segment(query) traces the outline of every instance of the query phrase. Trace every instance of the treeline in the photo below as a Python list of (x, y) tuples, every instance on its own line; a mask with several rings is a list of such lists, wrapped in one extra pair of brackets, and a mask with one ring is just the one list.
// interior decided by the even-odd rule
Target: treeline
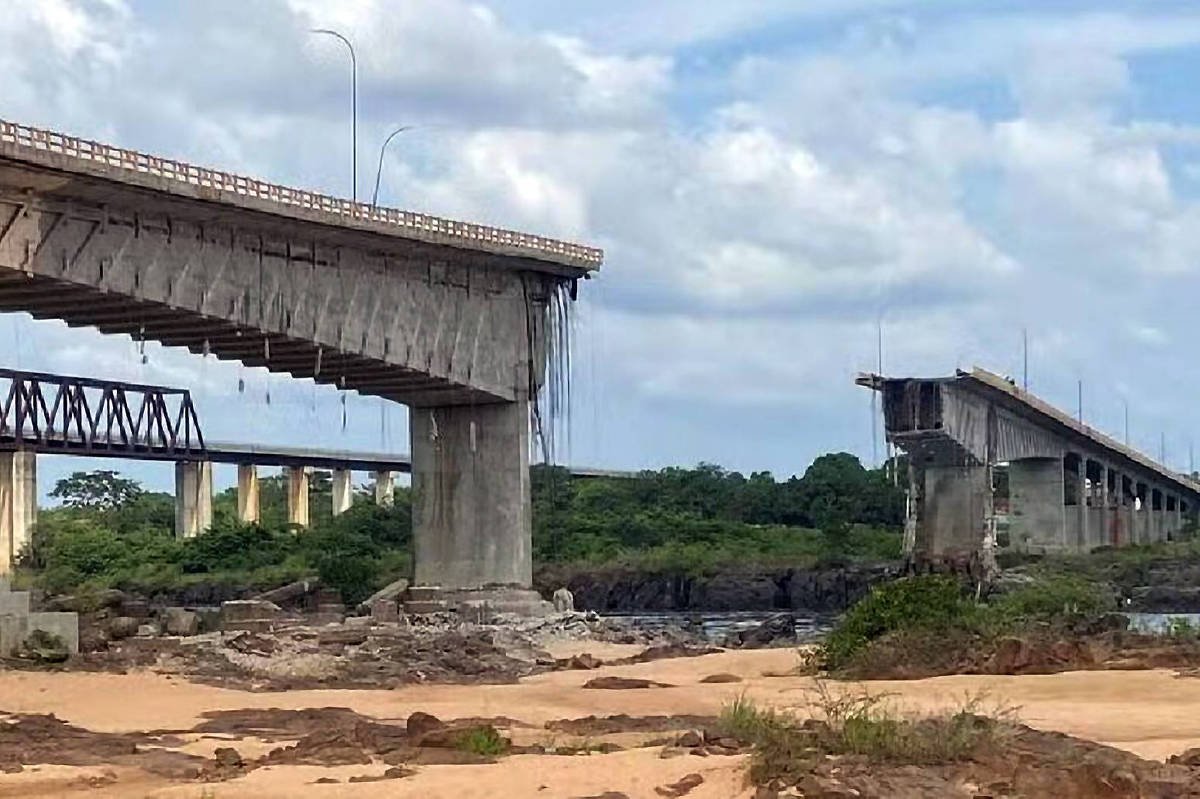
[[(573, 478), (562, 468), (538, 466), (532, 472), (535, 563), (623, 564), (640, 569), (702, 571), (761, 561), (801, 566), (825, 559), (881, 559), (899, 556), (903, 495), (881, 471), (864, 469), (857, 459), (845, 453), (819, 457), (801, 477), (778, 482), (768, 472), (744, 476), (710, 464), (642, 473), (634, 478)], [(333, 518), (329, 477), (316, 473), (310, 483), (311, 529), (297, 530), (286, 524), (286, 483), (280, 475), (260, 478), (261, 523), (247, 526), (236, 521), (236, 491), (230, 488), (214, 497), (214, 523), (210, 532), (186, 541), (174, 538), (174, 500), (170, 494), (146, 491), (140, 484), (107, 470), (74, 474), (58, 482), (51, 494), (61, 505), (41, 511), (30, 548), (21, 556), (24, 569), (49, 591), (68, 591), (81, 584), (155, 590), (174, 588), (192, 581), (216, 580), (264, 588), (314, 574), (341, 590), (347, 601), (357, 601), (385, 582), (407, 573), (411, 564), (411, 495), (408, 487), (396, 487), (393, 508), (375, 506), (371, 485), (361, 489), (350, 512)]]
[(644, 472), (632, 479), (572, 478), (564, 468), (536, 466), (533, 473), (535, 558), (544, 561), (610, 562), (619, 558), (656, 567), (714, 568), (724, 561), (751, 559), (778, 561), (791, 560), (806, 564), (825, 558), (885, 558), (898, 556), (905, 497), (882, 470), (867, 470), (853, 454), (839, 453), (819, 456), (802, 476), (778, 482), (768, 471), (747, 476), (705, 463), (693, 469), (672, 468)]

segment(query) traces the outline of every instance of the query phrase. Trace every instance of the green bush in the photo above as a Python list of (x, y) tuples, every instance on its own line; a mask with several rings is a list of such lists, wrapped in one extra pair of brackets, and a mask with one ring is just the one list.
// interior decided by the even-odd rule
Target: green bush
[(1070, 575), (1039, 578), (1025, 586), (1001, 595), (990, 604), (991, 610), (998, 615), (1001, 622), (1012, 623), (1028, 620), (1048, 619), (1068, 615), (1092, 616), (1115, 610), (1116, 606), (1112, 592), (1105, 587), (1087, 579)]
[(837, 669), (846, 665), (871, 642), (893, 631), (967, 624), (978, 615), (976, 605), (965, 597), (960, 582), (950, 577), (939, 575), (926, 575), (904, 578), (874, 587), (869, 594), (849, 609), (830, 632), (823, 643), (823, 661), (826, 668)]
[(343, 600), (348, 606), (355, 605), (368, 597), (379, 586), (379, 548), (367, 535), (346, 530), (336, 526), (322, 526), (299, 534), (299, 545), (306, 555), (308, 562), (314, 566), (322, 583), (339, 591)]
[(288, 532), (265, 529), (256, 524), (244, 524), (237, 522), (219, 522), (203, 534), (183, 541), (180, 545), (179, 563), (184, 573), (207, 573), (225, 571), (251, 570), (280, 563), (297, 548), (296, 537)]

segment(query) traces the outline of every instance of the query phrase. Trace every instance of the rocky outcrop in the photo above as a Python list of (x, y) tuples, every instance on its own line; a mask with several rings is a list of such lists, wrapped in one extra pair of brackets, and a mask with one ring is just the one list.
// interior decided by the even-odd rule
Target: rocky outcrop
[(545, 596), (563, 584), (573, 593), (576, 608), (600, 612), (707, 611), (711, 612), (788, 610), (810, 612), (837, 612), (845, 609), (867, 593), (874, 584), (896, 577), (901, 571), (901, 564), (878, 564), (814, 569), (785, 569), (730, 571), (707, 576), (697, 576), (681, 573), (620, 570), (568, 570), (561, 567), (548, 567), (539, 571), (536, 581)]

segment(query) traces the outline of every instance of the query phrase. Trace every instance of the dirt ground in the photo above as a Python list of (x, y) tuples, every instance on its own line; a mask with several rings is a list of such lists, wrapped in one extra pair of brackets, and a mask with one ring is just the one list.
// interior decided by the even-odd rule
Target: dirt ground
[[(400, 725), (416, 710), (444, 719), (499, 719), (514, 744), (556, 748), (614, 743), (630, 748), (662, 734), (653, 730), (582, 736), (565, 732), (561, 721), (589, 716), (711, 716), (742, 693), (764, 704), (801, 711), (810, 703), (811, 678), (767, 675), (788, 672), (796, 663), (795, 651), (782, 649), (732, 652), (586, 670), (549, 672), (506, 685), (406, 685), (390, 690), (299, 690), (259, 693), (210, 686), (158, 674), (0, 672), (0, 711), (9, 714), (8, 724), (34, 724), (26, 714), (52, 714), (64, 723), (52, 729), (72, 743), (59, 751), (92, 751), (93, 757), (61, 757), (0, 776), (0, 797), (179, 797), (183, 799), (272, 799), (276, 797), (538, 797), (565, 799), (621, 792), (634, 799), (659, 796), (655, 789), (695, 772), (704, 780), (686, 796), (696, 799), (725, 799), (754, 796), (745, 783), (745, 755), (660, 758), (661, 747), (631, 748), (607, 754), (519, 754), (486, 764), (405, 763), (414, 773), (374, 782), (348, 782), (352, 778), (378, 777), (394, 765), (375, 758), (341, 765), (306, 765), (287, 762), (250, 769), (240, 776), (209, 782), (193, 774), (196, 763), (212, 770), (217, 748), (230, 747), (248, 761), (316, 733), (318, 739), (341, 719), (360, 737), (380, 737), (371, 724)], [(1104, 743), (1158, 760), (1200, 744), (1200, 680), (1157, 670), (1016, 676), (954, 676), (915, 681), (865, 683), (871, 693), (889, 693), (900, 707), (924, 710), (958, 707), (967, 699), (1015, 710), (1021, 722)], [(551, 654), (561, 658), (587, 651), (608, 660), (634, 654), (642, 647), (573, 643)], [(672, 686), (632, 690), (595, 690), (582, 687), (595, 678), (615, 676), (648, 680)], [(319, 708), (345, 708), (330, 714), (225, 714), (221, 711), (265, 711), (272, 708), (295, 711)], [(715, 673), (741, 676), (742, 682), (701, 683)]]

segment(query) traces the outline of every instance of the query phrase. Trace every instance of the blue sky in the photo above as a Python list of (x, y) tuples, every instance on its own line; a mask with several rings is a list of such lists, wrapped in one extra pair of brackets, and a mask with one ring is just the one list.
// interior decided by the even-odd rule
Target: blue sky
[[(581, 240), (606, 248), (604, 271), (583, 287), (577, 309), (569, 461), (620, 469), (713, 461), (739, 470), (797, 474), (825, 450), (872, 455), (870, 397), (852, 385), (854, 374), (875, 364), (876, 324), (882, 322), (886, 372), (940, 374), (975, 364), (1017, 376), (1023, 328), (1029, 332), (1031, 389), (1071, 410), (1082, 380), (1086, 420), (1119, 435), (1127, 401), (1134, 444), (1155, 454), (1164, 435), (1168, 462), (1184, 468), (1197, 426), (1200, 373), (1192, 348), (1200, 243), (1200, 103), (1192, 87), (1200, 68), (1200, 8), (1186, 2), (906, 2), (895, 0), (714, 2), (377, 0), (161, 3), (145, 0), (15, 1), (0, 22), (0, 116), (341, 195), (350, 190), (346, 58), (337, 43), (306, 31), (334, 26), (356, 40), (360, 63), (359, 194), (369, 194), (379, 143), (396, 124), (417, 126), (396, 139), (384, 164), (382, 202)], [(115, 339), (15, 316), (0, 318), (0, 351), (5, 365), (144, 380), (192, 387), (210, 438), (331, 447), (407, 449), (406, 412), (392, 408), (381, 435), (380, 401), (349, 396), (345, 431), (337, 392), (171, 351)], [(170, 486), (169, 467), (128, 467), (156, 488)], [(46, 460), (43, 486), (80, 463)]]

